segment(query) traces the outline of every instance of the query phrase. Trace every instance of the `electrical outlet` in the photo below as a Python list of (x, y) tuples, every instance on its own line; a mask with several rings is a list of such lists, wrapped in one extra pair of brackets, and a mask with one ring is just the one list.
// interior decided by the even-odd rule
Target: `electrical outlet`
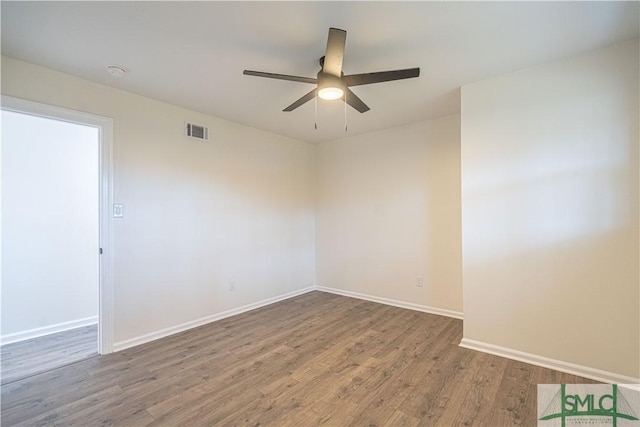
[(424, 277), (422, 276), (416, 276), (416, 287), (423, 287), (424, 285)]
[(237, 281), (233, 280), (229, 282), (229, 290), (231, 291), (235, 291), (236, 289), (236, 282)]

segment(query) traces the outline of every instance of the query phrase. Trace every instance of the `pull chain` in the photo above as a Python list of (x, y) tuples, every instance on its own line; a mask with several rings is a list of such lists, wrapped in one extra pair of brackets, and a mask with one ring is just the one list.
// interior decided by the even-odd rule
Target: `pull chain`
[(345, 93), (344, 100), (344, 116), (345, 132), (347, 132), (347, 108), (346, 95)]
[(315, 97), (314, 95), (314, 104), (315, 114), (314, 125), (316, 131), (318, 129), (317, 124), (317, 92)]

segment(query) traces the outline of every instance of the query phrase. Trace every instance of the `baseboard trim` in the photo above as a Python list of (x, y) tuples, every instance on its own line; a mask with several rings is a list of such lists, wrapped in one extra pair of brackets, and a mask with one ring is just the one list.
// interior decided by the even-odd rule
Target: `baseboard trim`
[(434, 314), (459, 319), (463, 319), (463, 313), (455, 311), (422, 305), (381, 297), (349, 291), (347, 291), (340, 289), (317, 285), (315, 288), (316, 290), (335, 294), (369, 301), (402, 308)]
[(562, 361), (507, 348), (470, 339), (463, 338), (459, 346), (465, 348), (495, 355), (523, 362), (542, 367), (607, 383), (616, 384), (636, 384), (640, 383), (640, 378), (635, 378), (593, 368)]
[(98, 316), (92, 316), (90, 317), (84, 318), (66, 322), (63, 322), (52, 325), (4, 335), (0, 337), (0, 344), (3, 345), (19, 342), (47, 335), (74, 329), (95, 324), (98, 323)]
[(310, 287), (301, 289), (253, 303), (212, 315), (150, 333), (127, 340), (113, 343), (113, 351), (115, 352), (140, 345), (178, 333), (219, 320), (256, 309), (281, 301), (313, 291), (315, 287)]

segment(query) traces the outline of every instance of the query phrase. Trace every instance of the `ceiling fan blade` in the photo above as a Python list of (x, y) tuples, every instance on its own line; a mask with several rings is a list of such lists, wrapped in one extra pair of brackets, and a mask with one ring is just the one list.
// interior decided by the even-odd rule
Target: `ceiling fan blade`
[(345, 91), (346, 101), (348, 105), (349, 105), (361, 113), (367, 112), (370, 108), (358, 97), (349, 89), (347, 87)]
[(334, 28), (330, 28), (329, 31), (325, 55), (324, 57), (323, 72), (337, 77), (341, 77), (344, 52), (346, 40), (346, 31)]
[(313, 99), (315, 97), (316, 89), (314, 89), (308, 93), (287, 107), (282, 111), (288, 112), (292, 111), (297, 108), (309, 101)]
[(344, 76), (343, 79), (347, 86), (353, 86), (370, 84), (391, 81), (418, 77), (420, 74), (420, 68), (412, 68), (408, 69), (378, 72), (367, 73)]
[(291, 81), (299, 82), (304, 83), (317, 84), (317, 79), (315, 78), (302, 77), (264, 72), (247, 70), (244, 70), (243, 73), (245, 75), (262, 77), (276, 79)]

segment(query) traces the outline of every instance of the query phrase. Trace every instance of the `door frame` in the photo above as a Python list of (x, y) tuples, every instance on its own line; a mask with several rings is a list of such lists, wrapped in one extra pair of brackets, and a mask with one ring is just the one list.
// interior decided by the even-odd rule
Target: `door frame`
[(114, 276), (113, 253), (113, 219), (111, 213), (113, 202), (113, 118), (106, 117), (13, 97), (1, 95), (1, 109), (14, 112), (99, 128), (99, 246), (96, 250), (102, 250), (99, 259), (98, 350), (100, 354), (113, 353), (113, 328), (114, 318), (113, 314)]

